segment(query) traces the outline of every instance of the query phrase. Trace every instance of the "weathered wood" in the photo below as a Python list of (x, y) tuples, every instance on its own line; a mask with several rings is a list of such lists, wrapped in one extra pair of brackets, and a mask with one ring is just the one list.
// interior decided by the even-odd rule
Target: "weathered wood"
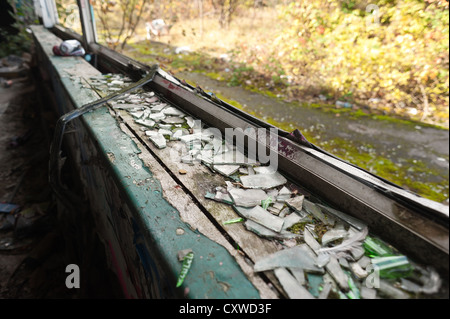
[[(172, 141), (168, 142), (169, 146), (163, 149), (159, 149), (152, 144), (148, 139), (144, 132), (140, 130), (140, 126), (134, 123), (133, 118), (125, 112), (119, 112), (125, 123), (127, 123), (149, 148), (179, 180), (183, 185), (228, 234), (251, 259), (254, 262), (259, 258), (274, 252), (278, 250), (274, 242), (261, 238), (257, 235), (245, 229), (243, 224), (222, 225), (224, 221), (239, 217), (231, 206), (205, 198), (206, 192), (210, 192), (219, 186), (226, 187), (225, 178), (219, 174), (214, 174), (206, 167), (200, 163), (195, 163), (192, 165), (173, 160), (171, 156), (171, 152), (177, 143), (184, 147), (182, 143), (178, 141)], [(187, 174), (181, 175), (178, 173), (180, 169), (186, 170)]]

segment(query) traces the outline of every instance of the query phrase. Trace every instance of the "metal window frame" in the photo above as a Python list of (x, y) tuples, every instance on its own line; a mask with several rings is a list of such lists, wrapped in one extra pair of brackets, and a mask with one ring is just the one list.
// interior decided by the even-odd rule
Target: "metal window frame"
[(89, 0), (76, 0), (79, 8), (80, 17), (80, 21), (82, 26), (82, 31), (83, 43), (85, 47), (89, 47), (90, 44), (97, 42), (97, 35), (95, 23), (95, 19), (93, 15), (93, 10)]

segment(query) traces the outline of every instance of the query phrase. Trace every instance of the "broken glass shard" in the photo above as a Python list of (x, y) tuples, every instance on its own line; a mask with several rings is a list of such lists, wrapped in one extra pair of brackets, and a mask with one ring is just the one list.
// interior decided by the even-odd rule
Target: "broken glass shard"
[[(284, 208), (284, 204), (283, 203), (275, 202), (274, 204), (273, 202), (273, 207), (279, 211), (280, 211)], [(270, 195), (269, 191), (268, 194), (269, 195)]]
[(202, 147), (201, 142), (197, 141), (192, 142), (194, 143), (189, 144), (189, 149), (191, 150), (195, 150), (197, 154), (199, 152), (200, 152)]
[(256, 164), (256, 161), (246, 157), (245, 155), (237, 151), (231, 151), (219, 154), (218, 154), (213, 157), (214, 164), (226, 164), (245, 165), (251, 165)]
[(197, 156), (197, 159), (201, 161), (202, 163), (207, 164), (211, 164), (213, 163), (212, 158), (212, 151), (210, 150), (201, 150)]
[(148, 109), (144, 109), (143, 113), (144, 111), (144, 113), (142, 117), (142, 119), (148, 119), (150, 114), (151, 114), (150, 110)]
[(265, 210), (260, 206), (256, 206), (250, 209), (233, 205), (233, 207), (236, 211), (239, 214), (243, 217), (254, 221), (276, 232), (280, 232), (282, 229), (284, 221), (283, 219), (273, 215)]
[(298, 246), (293, 247), (285, 249), (278, 251), (274, 253), (261, 258), (257, 260), (254, 266), (254, 271), (259, 272), (273, 269), (282, 267), (291, 268), (300, 268), (307, 272), (311, 272), (324, 273), (323, 269), (316, 266), (315, 261), (309, 254), (306, 250)]
[(292, 213), (285, 217), (284, 218), (284, 224), (283, 229), (286, 230), (296, 224), (300, 222), (302, 219), (299, 215), (295, 213)]
[(226, 187), (228, 192), (233, 189), (236, 188), (233, 184), (233, 183), (229, 181), (225, 181)]
[(247, 189), (233, 188), (229, 190), (230, 196), (234, 199), (235, 205), (245, 207), (253, 207), (259, 205), (261, 201), (267, 198), (267, 194), (263, 190), (257, 189)]
[(329, 295), (332, 288), (332, 284), (330, 282), (326, 282), (325, 284), (324, 282), (323, 288), (320, 292), (318, 299), (327, 299)]
[(226, 193), (227, 191), (227, 189), (221, 186), (217, 186), (215, 189), (216, 191)]
[(272, 206), (269, 206), (267, 209), (270, 213), (275, 215), (278, 216), (280, 212), (280, 210)]
[[(227, 177), (237, 172), (240, 167), (239, 165), (215, 165), (213, 166), (214, 170)], [(207, 158), (210, 158), (210, 156), (207, 156)], [(208, 155), (210, 154), (212, 153), (208, 153)], [(202, 157), (203, 159), (203, 154)]]
[(418, 294), (422, 292), (423, 292), (423, 287), (420, 285), (414, 282), (407, 279), (401, 278), (401, 283), (400, 288), (406, 291)]
[(170, 137), (173, 134), (171, 130), (164, 129), (160, 129), (159, 128), (158, 133), (162, 135), (166, 135)]
[[(349, 238), (345, 239), (342, 243), (333, 247), (327, 248), (321, 248), (318, 252), (318, 254), (324, 254), (341, 255), (338, 257), (346, 256), (346, 251), (350, 251), (355, 258), (355, 260), (361, 258), (364, 253), (364, 249), (362, 248), (361, 243), (366, 237), (368, 232), (368, 228), (365, 228), (363, 231), (352, 234)], [(359, 254), (358, 258), (355, 257)]]
[(234, 202), (232, 198), (231, 198), (229, 194), (221, 192), (218, 191), (215, 196), (214, 199), (215, 200), (219, 202), (220, 202), (232, 205)]
[[(168, 105), (164, 103), (159, 103), (161, 104), (155, 104), (151, 106), (152, 112), (159, 113)], [(165, 115), (162, 113), (161, 113), (161, 114)]]
[(162, 110), (162, 111), (165, 115), (170, 116), (184, 117), (186, 114), (183, 112), (174, 107), (167, 107)]
[(211, 154), (213, 149), (214, 149), (214, 144), (212, 143), (207, 143), (203, 146), (203, 150), (207, 151), (205, 150), (211, 151)]
[(277, 170), (274, 168), (270, 166), (261, 166), (259, 167), (255, 167), (254, 170), (256, 174), (272, 174), (276, 172)]
[(372, 265), (374, 265), (375, 269), (378, 270), (381, 278), (390, 278), (392, 279), (397, 278), (406, 277), (412, 273), (413, 268), (406, 256), (389, 256), (387, 257), (380, 257), (372, 258)]
[(362, 299), (376, 299), (377, 295), (376, 289), (370, 288), (363, 286), (361, 286), (360, 290), (360, 294)]
[(319, 297), (320, 292), (320, 288), (323, 284), (323, 276), (321, 275), (307, 273), (306, 275), (308, 283), (308, 287), (309, 287), (308, 291), (315, 297)]
[(366, 269), (369, 264), (371, 264), (371, 258), (370, 258), (366, 256), (362, 256), (358, 261), (358, 264), (364, 269)]
[(227, 177), (233, 180), (234, 182), (239, 183), (240, 183), (240, 178), (238, 173), (235, 173)]
[(339, 299), (348, 299), (347, 295), (341, 291), (339, 291), (341, 290), (337, 291), (337, 293), (339, 297)]
[(354, 260), (359, 260), (363, 255), (364, 257), (364, 248), (361, 246), (356, 246), (354, 247), (353, 247), (349, 250), (351, 254), (352, 255)]
[(148, 119), (144, 120), (138, 119), (140, 120), (135, 120), (135, 122), (139, 124), (149, 128), (153, 128), (155, 126), (156, 122), (152, 120)]
[(192, 164), (194, 163), (194, 159), (192, 155), (191, 154), (187, 154), (183, 156), (180, 159), (182, 163), (188, 164)]
[(200, 141), (201, 135), (201, 133), (196, 133), (194, 134), (184, 135), (179, 139), (186, 144), (189, 144), (195, 141)]
[(248, 175), (248, 169), (246, 168), (240, 168), (239, 171), (240, 174)]
[(163, 119), (162, 118), (162, 122), (168, 124), (182, 124), (186, 121), (183, 118), (175, 116), (169, 116), (171, 117), (167, 117)]
[(320, 208), (334, 216), (338, 218), (349, 225), (354, 227), (360, 231), (366, 227), (367, 225), (355, 218), (342, 212), (320, 204), (317, 204)]
[(259, 236), (270, 239), (280, 239), (278, 240), (287, 239), (291, 239), (299, 237), (299, 235), (284, 231), (278, 232), (276, 232), (267, 228), (260, 224), (251, 220), (248, 220), (245, 222), (245, 226), (248, 230), (253, 232)]
[[(336, 240), (344, 238), (347, 236), (347, 232), (344, 228), (342, 224), (339, 224), (339, 225), (323, 234), (321, 241), (322, 242), (322, 246), (326, 246), (330, 243)], [(338, 226), (341, 225), (341, 227)]]
[(290, 209), (287, 207), (285, 207), (280, 211), (279, 216), (279, 217), (283, 218), (284, 217), (290, 213)]
[(234, 219), (228, 220), (223, 222), (224, 225), (232, 224), (237, 223), (243, 222), (245, 220), (242, 218), (236, 218)]
[(214, 146), (214, 155), (216, 155), (224, 153), (230, 151), (230, 150), (226, 144), (219, 143), (215, 143)]
[(330, 223), (330, 219), (325, 216), (317, 205), (306, 199), (304, 199), (303, 202), (303, 206), (306, 211), (307, 212), (311, 214), (317, 219), (321, 221), (326, 225), (329, 225)]
[(338, 258), (339, 263), (341, 266), (342, 267), (345, 269), (350, 269), (350, 265), (347, 260), (348, 259), (346, 259), (342, 257), (340, 258)]
[(119, 109), (128, 110), (138, 108), (142, 108), (141, 106), (134, 104), (124, 103), (120, 103), (122, 104), (117, 104), (113, 105), (114, 110), (115, 109)]
[(188, 272), (190, 268), (194, 257), (194, 253), (193, 252), (189, 252), (183, 259), (182, 269), (178, 277), (176, 287), (180, 287), (184, 281), (185, 277), (186, 277)]
[(313, 238), (317, 239), (319, 238), (315, 231), (315, 225), (313, 224), (306, 224), (305, 226), (305, 230), (306, 229), (310, 232), (313, 237)]
[(214, 200), (216, 195), (215, 193), (208, 192), (205, 194), (205, 198), (212, 199)]
[(149, 98), (145, 98), (145, 101), (148, 103), (155, 103), (159, 101), (157, 97), (155, 96)]
[(129, 112), (129, 114), (133, 116), (135, 119), (139, 119), (143, 117), (144, 113), (143, 111), (138, 111), (140, 112)]
[[(151, 91), (147, 91), (141, 94), (141, 95), (145, 97), (143, 98), (151, 98), (155, 97), (156, 99), (155, 92)], [(129, 82), (129, 80), (125, 80), (128, 82)]]
[(150, 114), (149, 118), (154, 121), (158, 122), (166, 117), (165, 116), (163, 113), (157, 112), (159, 113), (154, 113)]
[(340, 266), (338, 261), (335, 256), (329, 256), (329, 260), (325, 267), (328, 272), (331, 276), (341, 288), (345, 291), (349, 289), (348, 281), (348, 277), (344, 272)]
[(364, 241), (363, 246), (365, 250), (367, 256), (372, 257), (381, 257), (390, 256), (394, 255), (393, 250), (386, 244), (381, 240), (373, 237), (367, 236), (365, 240)]
[(304, 239), (307, 245), (315, 252), (321, 248), (321, 246), (312, 235), (308, 229), (306, 227), (303, 233), (304, 235)]
[(304, 269), (298, 268), (289, 268), (289, 270), (295, 278), (299, 283), (300, 285), (304, 285), (306, 282), (305, 278), (305, 274), (303, 270)]
[(164, 136), (155, 131), (146, 131), (146, 135), (150, 136), (149, 137), (149, 140), (153, 142), (153, 143), (157, 148), (161, 149), (166, 147), (166, 140)]
[(261, 200), (261, 205), (263, 209), (267, 210), (269, 206), (272, 202), (272, 198), (269, 196), (270, 197), (265, 198), (267, 199)]
[(346, 273), (348, 278), (348, 282), (349, 290), (347, 293), (347, 297), (350, 299), (361, 299), (359, 288), (356, 285), (353, 279), (349, 273)]
[(314, 296), (310, 294), (306, 288), (299, 284), (295, 278), (291, 275), (287, 269), (283, 268), (276, 268), (274, 271), (275, 276), (276, 276), (284, 290), (290, 299), (314, 299)]
[[(273, 189), (271, 189), (267, 190), (267, 191), (268, 197), (269, 195), (272, 199), (276, 199), (276, 198), (278, 194), (278, 190), (275, 188)], [(281, 204), (280, 202), (279, 204)]]
[(171, 130), (172, 126), (171, 124), (163, 124), (159, 123), (158, 126), (161, 130), (162, 129)]
[(298, 212), (301, 212), (302, 210), (304, 195), (299, 195), (301, 196), (296, 196), (293, 198), (288, 198), (285, 202), (286, 204), (294, 210)]
[[(205, 140), (212, 142), (212, 141), (215, 137), (216, 139), (215, 143), (220, 144), (222, 144), (221, 134), (215, 130), (214, 130), (211, 128), (207, 128), (202, 131), (202, 135), (204, 136)], [(219, 136), (216, 136), (217, 135)]]
[(383, 295), (393, 299), (409, 299), (410, 297), (407, 293), (393, 286), (392, 284), (385, 280), (380, 280), (379, 285), (377, 289), (381, 295)]
[(286, 201), (287, 200), (291, 197), (291, 192), (287, 187), (283, 186), (279, 192), (277, 196), (277, 201), (282, 202)]
[(267, 189), (279, 186), (286, 183), (287, 181), (285, 177), (278, 173), (272, 174), (259, 174), (243, 176), (241, 178), (242, 185), (246, 188), (256, 188)]
[(318, 254), (316, 261), (316, 265), (320, 267), (323, 267), (328, 264), (328, 263), (330, 259), (330, 255), (326, 254)]
[(187, 125), (191, 128), (193, 128), (195, 124), (195, 122), (193, 118), (189, 116), (185, 117), (185, 118), (187, 122)]

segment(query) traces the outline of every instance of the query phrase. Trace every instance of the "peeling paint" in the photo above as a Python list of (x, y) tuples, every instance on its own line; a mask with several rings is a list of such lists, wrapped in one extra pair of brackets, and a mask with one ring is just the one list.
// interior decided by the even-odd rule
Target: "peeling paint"
[(108, 158), (113, 165), (115, 161), (115, 155), (111, 152), (109, 152), (105, 153), (107, 154)]

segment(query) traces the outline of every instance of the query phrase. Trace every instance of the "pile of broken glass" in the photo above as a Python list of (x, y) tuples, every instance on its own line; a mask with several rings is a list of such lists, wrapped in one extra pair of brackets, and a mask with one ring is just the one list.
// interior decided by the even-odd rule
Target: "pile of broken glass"
[[(371, 234), (364, 223), (349, 215), (316, 202), (293, 189), (282, 174), (247, 157), (226, 141), (220, 139), (193, 117), (164, 101), (152, 92), (140, 90), (133, 94), (126, 94), (111, 103), (114, 109), (126, 110), (159, 150), (171, 146), (171, 141), (181, 141), (184, 146), (180, 160), (184, 163), (195, 165), (200, 163), (216, 173), (222, 174), (226, 179), (225, 185), (219, 185), (205, 194), (206, 198), (231, 206), (242, 217), (223, 223), (227, 225), (238, 222), (243, 222), (247, 230), (267, 239), (277, 241), (281, 248), (278, 252), (260, 258), (253, 265), (255, 272), (273, 271), (288, 298), (338, 298), (342, 299), (415, 298), (438, 293), (442, 284), (439, 274), (431, 267), (417, 264), (385, 242)], [(108, 74), (90, 79), (90, 85), (105, 93), (111, 93), (125, 87), (130, 80), (118, 74)]]

